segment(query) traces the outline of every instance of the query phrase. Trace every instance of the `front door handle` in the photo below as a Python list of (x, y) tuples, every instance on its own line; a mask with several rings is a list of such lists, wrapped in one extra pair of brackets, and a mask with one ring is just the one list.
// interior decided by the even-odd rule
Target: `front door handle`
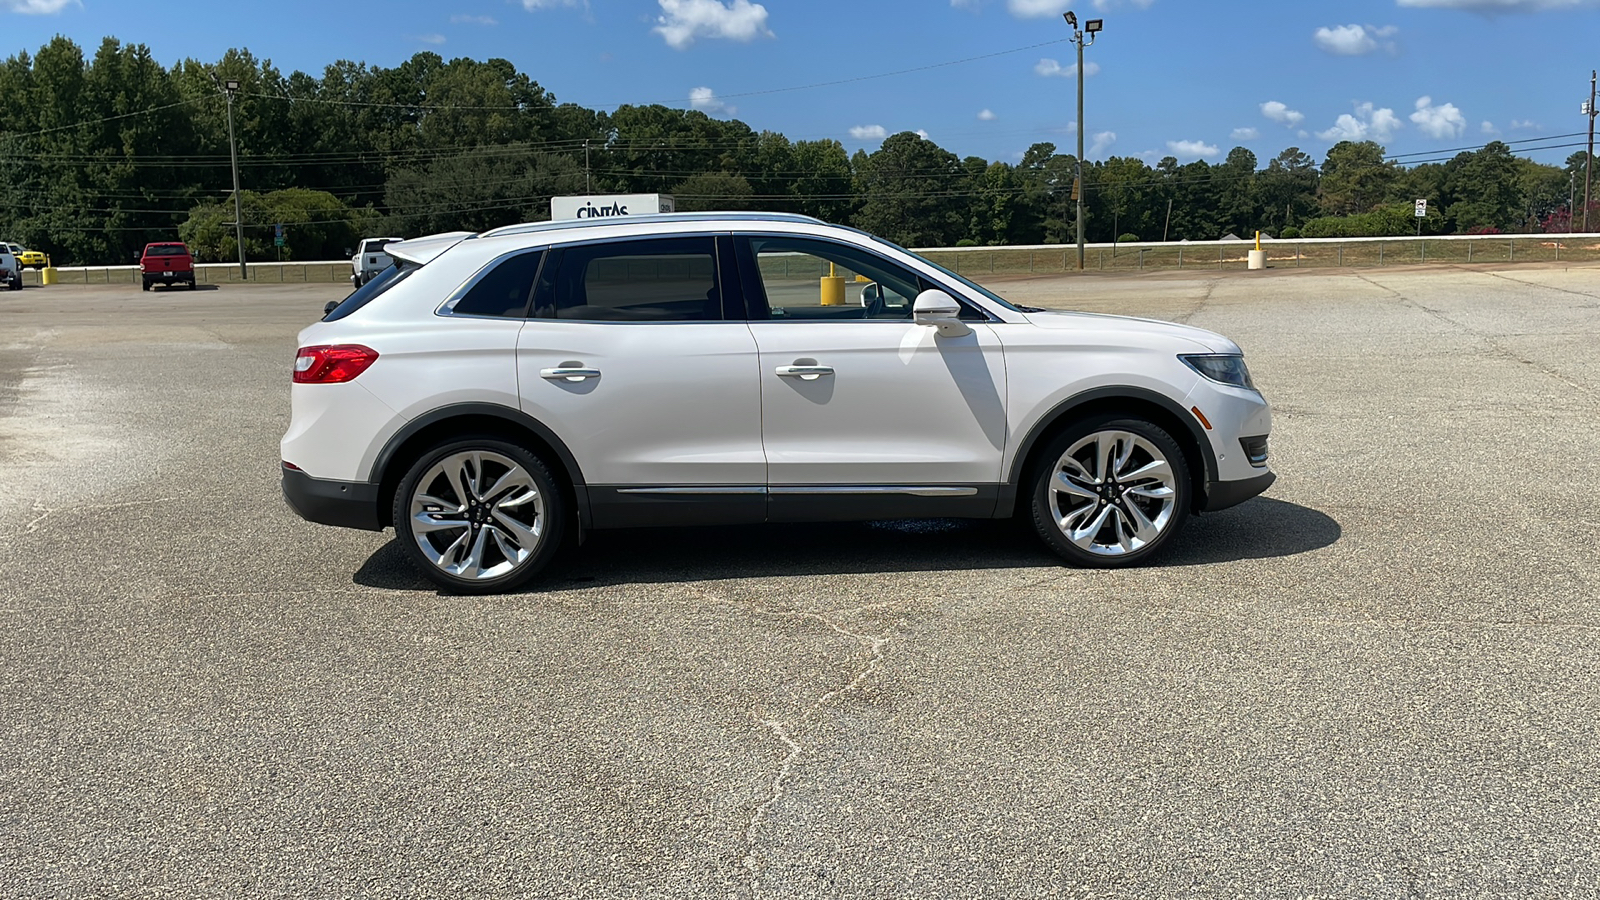
[(834, 368), (829, 366), (815, 365), (788, 365), (775, 368), (775, 373), (781, 377), (796, 377), (806, 381), (815, 380), (823, 376), (831, 376), (835, 374)]
[(562, 366), (550, 368), (544, 368), (540, 370), (540, 376), (545, 379), (552, 380), (562, 380), (572, 383), (576, 383), (593, 378), (599, 378), (601, 374), (600, 370), (592, 368)]

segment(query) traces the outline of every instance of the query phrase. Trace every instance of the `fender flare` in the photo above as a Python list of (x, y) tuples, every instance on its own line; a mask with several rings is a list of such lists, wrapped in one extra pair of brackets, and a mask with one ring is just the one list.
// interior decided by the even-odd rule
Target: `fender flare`
[(1112, 386), (1091, 389), (1064, 399), (1038, 420), (1019, 444), (1011, 459), (1011, 469), (1001, 491), (997, 514), (1013, 509), (1021, 487), (1024, 464), (1041, 439), (1063, 419), (1072, 416), (1075, 411), (1090, 404), (1107, 400), (1133, 400), (1158, 406), (1187, 425), (1191, 437), (1199, 448), (1204, 467), (1197, 499), (1203, 502), (1205, 486), (1215, 482), (1219, 471), (1214, 449), (1200, 423), (1170, 397), (1148, 389), (1126, 386)]
[(493, 403), (461, 403), (434, 409), (410, 421), (388, 440), (377, 456), (369, 473), (369, 484), (381, 485), (400, 448), (425, 429), (451, 419), (467, 417), (486, 417), (498, 419), (531, 432), (550, 447), (574, 492), (582, 525), (587, 527), (590, 519), (587, 485), (576, 457), (562, 439), (544, 423), (519, 410)]

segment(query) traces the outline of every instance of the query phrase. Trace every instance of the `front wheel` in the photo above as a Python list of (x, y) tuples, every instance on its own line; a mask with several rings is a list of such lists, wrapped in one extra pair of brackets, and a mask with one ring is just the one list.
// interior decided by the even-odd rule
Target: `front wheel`
[(527, 583), (545, 568), (562, 545), (567, 512), (565, 499), (556, 480), (542, 460), (524, 448), (497, 438), (483, 436), (447, 442), (422, 455), (402, 480), (394, 497), (393, 518), (400, 543), (425, 576), (449, 592), (478, 594), (510, 591)]
[(1176, 441), (1160, 427), (1139, 419), (1102, 417), (1075, 424), (1047, 445), (1032, 482), (1032, 511), (1035, 527), (1045, 543), (1072, 564), (1086, 567), (1111, 568), (1137, 565), (1159, 552), (1184, 523), (1190, 506), (1191, 485), (1186, 461)]

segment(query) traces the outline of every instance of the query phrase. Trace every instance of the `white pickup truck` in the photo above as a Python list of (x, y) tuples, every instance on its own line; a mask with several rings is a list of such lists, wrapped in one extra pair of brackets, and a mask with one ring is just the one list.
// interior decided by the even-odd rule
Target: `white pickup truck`
[(364, 238), (358, 246), (356, 254), (352, 258), (353, 273), (351, 279), (353, 286), (360, 287), (393, 264), (393, 259), (383, 250), (388, 244), (398, 242), (405, 239), (397, 237)]

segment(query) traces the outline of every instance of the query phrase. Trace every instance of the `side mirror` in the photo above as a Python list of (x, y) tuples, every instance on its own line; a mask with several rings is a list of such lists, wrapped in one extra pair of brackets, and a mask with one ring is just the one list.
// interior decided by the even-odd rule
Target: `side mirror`
[(331, 300), (324, 306), (324, 318), (338, 307), (342, 301), (336, 300)]
[(971, 328), (959, 320), (961, 308), (959, 303), (947, 293), (939, 290), (926, 290), (917, 296), (913, 306), (913, 318), (917, 324), (935, 328), (940, 336), (949, 337), (960, 337), (971, 333)]

